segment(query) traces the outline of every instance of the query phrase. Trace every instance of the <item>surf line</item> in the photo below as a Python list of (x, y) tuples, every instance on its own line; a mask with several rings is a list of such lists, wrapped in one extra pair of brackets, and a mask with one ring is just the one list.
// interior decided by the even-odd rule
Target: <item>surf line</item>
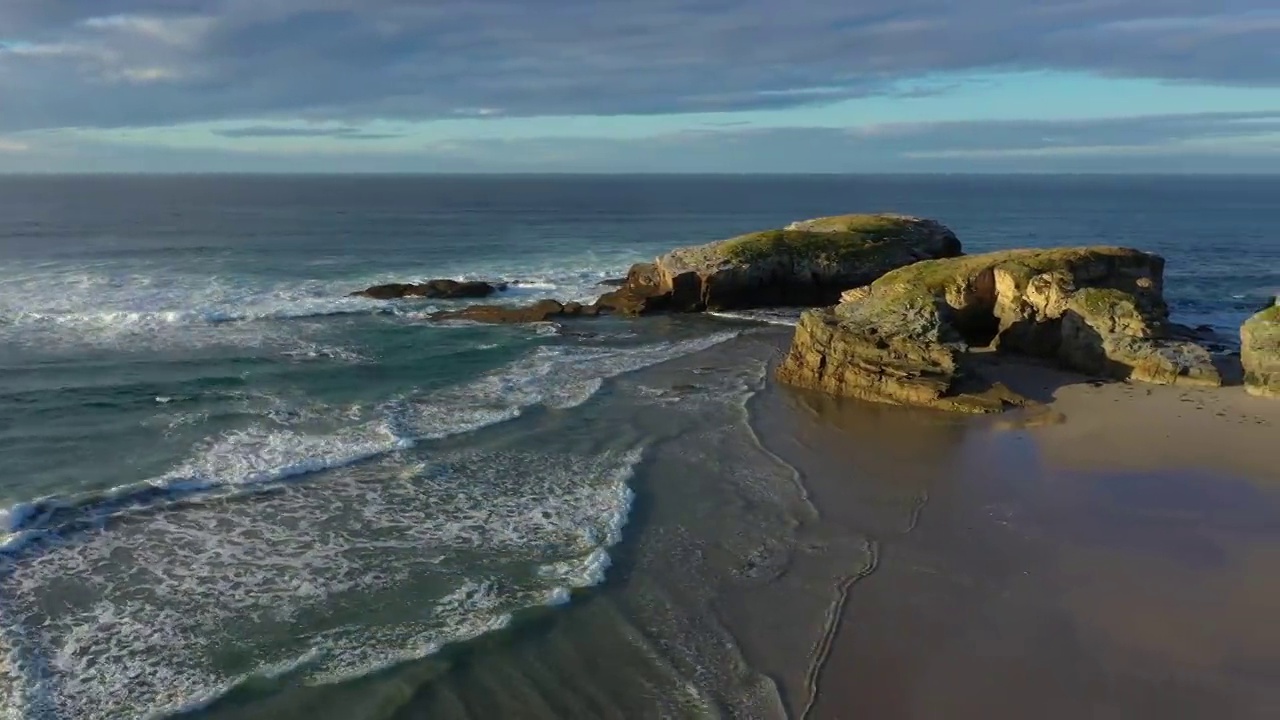
[(836, 585), (837, 593), (827, 612), (822, 635), (810, 654), (810, 661), (805, 680), (807, 700), (803, 710), (800, 715), (800, 720), (807, 720), (816, 704), (820, 688), (821, 676), (827, 662), (840, 627), (840, 619), (852, 588), (859, 581), (869, 576), (877, 569), (880, 558), (880, 543), (873, 539), (866, 539), (863, 545), (868, 557), (867, 563), (858, 573), (842, 578)]

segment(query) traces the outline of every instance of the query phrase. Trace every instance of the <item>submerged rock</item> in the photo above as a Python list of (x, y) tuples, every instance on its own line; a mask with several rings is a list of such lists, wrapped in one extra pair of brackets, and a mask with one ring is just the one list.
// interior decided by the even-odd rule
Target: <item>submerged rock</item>
[(833, 308), (809, 311), (802, 318), (789, 353), (777, 371), (779, 379), (791, 384), (874, 401), (980, 412), (995, 411), (1022, 401), (1002, 387), (984, 382), (969, 351), (971, 347), (991, 347), (1000, 351), (1054, 359), (1067, 368), (1093, 374), (1167, 384), (1221, 385), (1221, 380), (1207, 350), (1172, 333), (1161, 292), (1164, 261), (1158, 256), (1125, 248), (1089, 247), (1042, 250), (1017, 250), (920, 262), (888, 273), (871, 284), (842, 293), (842, 302)]
[(1241, 361), (1244, 371), (1244, 385), (1247, 392), (1256, 396), (1280, 398), (1280, 297), (1276, 303), (1251, 317), (1241, 328)]
[(482, 298), (507, 288), (505, 283), (494, 284), (478, 281), (460, 281), (449, 279), (433, 279), (420, 284), (408, 283), (392, 283), (373, 286), (364, 290), (351, 293), (350, 296), (359, 296), (377, 299), (395, 299), (412, 297), (442, 299)]
[(934, 221), (902, 215), (873, 214), (826, 217), (794, 223), (785, 228), (756, 232), (712, 243), (673, 250), (653, 262), (633, 266), (621, 288), (602, 297), (620, 313), (641, 314), (658, 310), (685, 312), (784, 306), (817, 306), (835, 303), (843, 290), (869, 283), (889, 271), (925, 259), (958, 256), (962, 245), (951, 230)]
[(555, 300), (542, 300), (526, 306), (476, 305), (456, 310), (435, 313), (430, 317), (437, 320), (467, 320), (478, 322), (501, 324), (509, 324), (542, 322), (557, 318), (566, 317), (595, 316), (601, 312), (596, 305), (584, 305), (575, 302), (561, 303)]

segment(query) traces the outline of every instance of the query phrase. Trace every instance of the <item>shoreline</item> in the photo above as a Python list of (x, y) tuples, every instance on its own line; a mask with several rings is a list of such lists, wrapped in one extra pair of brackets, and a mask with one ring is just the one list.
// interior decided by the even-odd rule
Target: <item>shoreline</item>
[(862, 535), (877, 547), (873, 572), (831, 592), (838, 619), (816, 676), (810, 712), (796, 706), (796, 679), (782, 682), (794, 718), (897, 718), (1274, 717), (1280, 710), (1280, 639), (1265, 608), (1280, 607), (1280, 582), (1269, 577), (1280, 558), (1280, 475), (1269, 448), (1280, 425), (1280, 402), (1247, 395), (1241, 387), (1197, 389), (1100, 381), (1016, 359), (996, 359), (995, 378), (1045, 405), (988, 417), (852, 401), (794, 389), (771, 378), (752, 402), (751, 424), (767, 449), (797, 469), (829, 535)]

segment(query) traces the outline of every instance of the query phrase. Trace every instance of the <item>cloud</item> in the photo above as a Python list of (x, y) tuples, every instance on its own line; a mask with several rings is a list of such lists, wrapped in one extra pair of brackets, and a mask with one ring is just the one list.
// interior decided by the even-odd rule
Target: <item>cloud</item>
[(249, 119), (309, 119), (351, 122), (372, 118), (415, 120), (464, 116), (603, 115), (704, 112), (798, 107), (873, 94), (915, 95), (946, 91), (946, 84), (920, 84), (922, 76), (969, 71), (1051, 69), (1269, 87), (1280, 85), (1280, 13), (1266, 0), (1055, 0), (969, 0), (793, 0), (604, 0), (142, 0), (7, 0), (0, 4), (0, 129), (149, 126), (204, 120)]
[[(1248, 113), (1199, 113), (1114, 119), (934, 122), (903, 123), (847, 129), (829, 128), (708, 128), (664, 134), (640, 141), (598, 138), (547, 138), (527, 140), (476, 140), (453, 144), (453, 156), (470, 160), (475, 167), (514, 171), (588, 171), (677, 172), (810, 173), (933, 172), (991, 171), (996, 172), (1274, 172), (1280, 165), (1280, 111)], [(535, 158), (559, 158), (556, 165)]]
[(352, 126), (330, 127), (275, 125), (256, 125), (244, 127), (214, 130), (214, 134), (231, 139), (252, 138), (331, 138), (347, 140), (376, 140), (401, 138), (404, 134), (394, 133), (374, 133)]
[(922, 158), (964, 154), (975, 155), (986, 151), (1006, 153), (1038, 151), (1085, 152), (1085, 148), (1113, 151), (1126, 148), (1164, 148), (1185, 143), (1240, 142), (1263, 138), (1280, 149), (1280, 110), (1239, 113), (1199, 113), (1074, 120), (1009, 120), (946, 122), (888, 123), (850, 129), (848, 133), (855, 137), (899, 146), (909, 156)]
[[(577, 137), (477, 138), (406, 144), (307, 145), (304, 152), (277, 147), (271, 150), (171, 147), (75, 140), (61, 135), (61, 147), (46, 147), (56, 134), (41, 136), (42, 150), (51, 152), (35, 159), (30, 153), (5, 156), (0, 169), (50, 171), (88, 167), (106, 171), (135, 171), (162, 167), (234, 172), (712, 172), (749, 173), (1012, 172), (1274, 172), (1280, 165), (1280, 111), (1271, 112), (1158, 115), (1118, 119), (934, 122), (901, 123), (855, 128), (712, 126), (639, 138)], [(300, 130), (302, 138), (354, 130), (340, 126), (271, 125), (236, 129), (242, 137), (276, 136)], [(61, 166), (46, 159), (55, 155)]]
[(14, 140), (10, 140), (0, 137), (0, 153), (19, 153), (28, 151), (30, 148), (28, 144)]

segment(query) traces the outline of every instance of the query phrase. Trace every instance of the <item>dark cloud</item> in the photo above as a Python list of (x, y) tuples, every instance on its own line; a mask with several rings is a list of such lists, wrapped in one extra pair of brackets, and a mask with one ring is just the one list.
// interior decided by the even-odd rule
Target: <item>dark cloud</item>
[(334, 119), (349, 122), (375, 117), (410, 119), (502, 114), (507, 115), (672, 113), (791, 107), (871, 94), (919, 95), (942, 91), (946, 85), (902, 87), (898, 81), (946, 71), (1060, 69), (1115, 75), (1272, 86), (1280, 85), (1280, 14), (1269, 0), (967, 0), (790, 0), (434, 0), (5, 0), (0, 6), (0, 129), (132, 126), (227, 118)]

